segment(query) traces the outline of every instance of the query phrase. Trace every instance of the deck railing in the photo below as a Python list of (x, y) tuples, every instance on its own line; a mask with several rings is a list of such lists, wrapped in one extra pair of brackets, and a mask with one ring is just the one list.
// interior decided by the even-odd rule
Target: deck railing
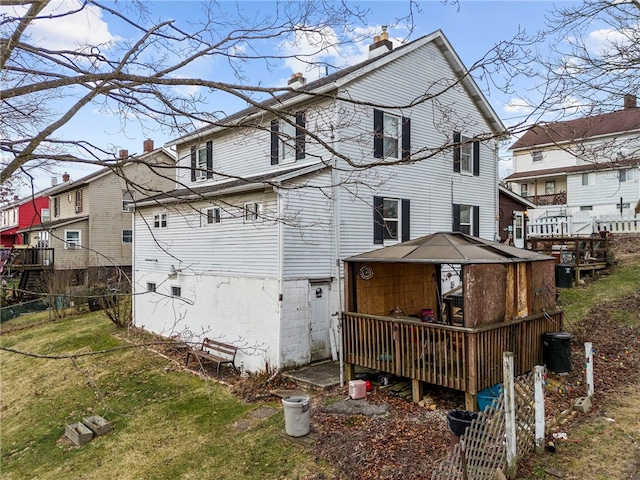
[(502, 352), (513, 351), (515, 358), (516, 376), (525, 373), (543, 361), (542, 334), (562, 330), (562, 312), (557, 310), (508, 322), (477, 328), (456, 327), (440, 324), (346, 312), (343, 315), (344, 347), (344, 359), (347, 364), (356, 365), (474, 394), (483, 389), (502, 381)]
[(8, 256), (7, 267), (18, 269), (28, 268), (26, 269), (53, 267), (54, 261), (54, 248), (13, 248)]

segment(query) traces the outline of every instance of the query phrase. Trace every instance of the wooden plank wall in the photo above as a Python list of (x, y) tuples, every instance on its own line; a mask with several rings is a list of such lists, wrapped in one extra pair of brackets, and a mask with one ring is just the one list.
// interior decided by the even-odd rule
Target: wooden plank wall
[[(419, 315), (422, 308), (431, 308), (437, 313), (438, 298), (437, 289), (439, 285), (436, 273), (436, 266), (432, 264), (409, 264), (377, 263), (365, 264), (355, 263), (351, 272), (353, 282), (355, 279), (355, 290), (350, 293), (356, 296), (355, 302), (358, 312), (364, 314), (386, 316), (398, 306), (403, 310), (406, 316)], [(373, 271), (373, 276), (367, 280), (362, 278), (359, 273), (361, 268), (366, 265)]]
[(465, 327), (473, 328), (479, 326), (503, 322), (505, 318), (507, 282), (507, 270), (505, 265), (499, 264), (477, 264), (475, 265), (465, 265), (464, 269), (465, 287)]

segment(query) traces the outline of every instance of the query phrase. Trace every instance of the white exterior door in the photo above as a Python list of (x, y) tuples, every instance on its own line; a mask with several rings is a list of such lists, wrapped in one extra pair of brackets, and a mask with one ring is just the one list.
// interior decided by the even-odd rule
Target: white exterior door
[(327, 359), (331, 356), (330, 329), (330, 319), (329, 306), (330, 294), (329, 283), (325, 284), (311, 284), (309, 294), (310, 316), (310, 341), (311, 361), (315, 361)]
[(513, 211), (513, 242), (515, 247), (521, 248), (525, 248), (524, 227), (524, 212), (520, 211)]

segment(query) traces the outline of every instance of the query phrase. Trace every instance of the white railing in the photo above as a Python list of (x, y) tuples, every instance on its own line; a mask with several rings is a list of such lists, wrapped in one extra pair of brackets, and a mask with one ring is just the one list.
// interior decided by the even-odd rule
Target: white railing
[(596, 220), (596, 228), (598, 232), (608, 232), (613, 234), (630, 233), (640, 233), (640, 218), (615, 219), (603, 217)]

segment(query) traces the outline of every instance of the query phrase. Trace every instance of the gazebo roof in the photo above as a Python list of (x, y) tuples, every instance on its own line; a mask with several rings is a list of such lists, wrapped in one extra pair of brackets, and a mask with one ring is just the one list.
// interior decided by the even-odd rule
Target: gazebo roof
[(350, 257), (345, 260), (351, 262), (421, 263), (446, 264), (512, 263), (547, 260), (554, 258), (553, 257), (491, 241), (467, 235), (460, 232), (441, 232)]

